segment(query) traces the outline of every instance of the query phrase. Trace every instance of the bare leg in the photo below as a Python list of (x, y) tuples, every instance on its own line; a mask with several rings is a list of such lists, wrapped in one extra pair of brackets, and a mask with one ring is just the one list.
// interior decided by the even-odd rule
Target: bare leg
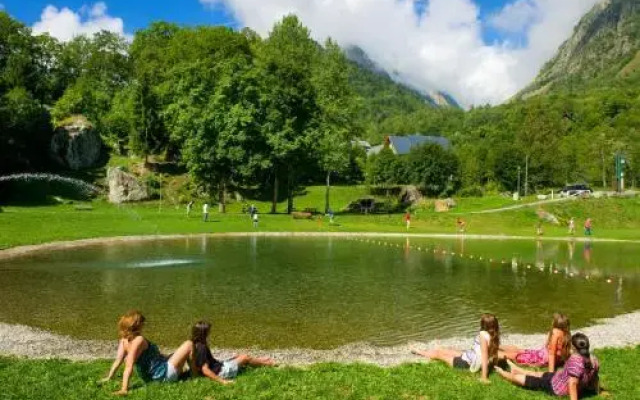
[(242, 354), (235, 357), (234, 359), (238, 364), (240, 366), (244, 366), (248, 365), (253, 366), (274, 366), (275, 364), (274, 360), (270, 358), (266, 357), (258, 358), (251, 357), (245, 354)]
[(544, 372), (531, 371), (523, 369), (512, 362), (511, 361), (507, 361), (508, 364), (512, 373), (514, 373), (532, 376), (537, 377), (542, 377), (544, 373)]
[(461, 352), (456, 350), (448, 349), (431, 349), (433, 350), (421, 351), (414, 351), (415, 354), (434, 360), (438, 360), (442, 361), (446, 363), (450, 366), (453, 366), (453, 362), (454, 358), (461, 356)]
[(193, 351), (193, 342), (189, 340), (183, 343), (172, 355), (167, 362), (171, 363), (179, 373), (181, 373), (186, 362), (191, 356)]

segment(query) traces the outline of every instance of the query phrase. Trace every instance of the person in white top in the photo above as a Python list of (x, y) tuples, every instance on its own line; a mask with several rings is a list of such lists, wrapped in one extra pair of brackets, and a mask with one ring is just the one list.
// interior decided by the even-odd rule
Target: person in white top
[(209, 212), (209, 207), (208, 203), (205, 203), (203, 206), (203, 220), (204, 222), (208, 222)]
[(413, 353), (430, 359), (443, 361), (453, 368), (466, 369), (474, 373), (482, 369), (482, 374), (481, 381), (488, 383), (489, 365), (496, 362), (498, 357), (498, 350), (500, 345), (498, 320), (493, 314), (483, 314), (480, 323), (481, 330), (475, 339), (472, 348), (463, 352), (451, 349), (438, 348), (426, 351), (420, 351), (414, 350)]
[(253, 215), (252, 217), (253, 223), (253, 227), (256, 228), (258, 227), (259, 219), (258, 215), (258, 211), (254, 209)]

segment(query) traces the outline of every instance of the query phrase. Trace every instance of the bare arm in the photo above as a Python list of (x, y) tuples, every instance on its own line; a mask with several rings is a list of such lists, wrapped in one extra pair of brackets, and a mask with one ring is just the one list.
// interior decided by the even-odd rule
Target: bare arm
[(548, 372), (555, 372), (556, 364), (557, 345), (560, 334), (554, 329), (552, 336), (548, 345), (549, 358), (548, 367)]
[(145, 340), (142, 336), (138, 336), (130, 343), (125, 362), (125, 367), (122, 379), (122, 387), (120, 391), (116, 392), (117, 395), (125, 395), (128, 393), (129, 381), (131, 377), (133, 370), (134, 365), (136, 361), (139, 356), (146, 348), (147, 344)]
[(123, 362), (126, 354), (124, 343), (124, 339), (121, 339), (118, 346), (116, 358), (114, 361), (108, 374), (102, 381), (106, 382), (112, 378), (115, 373), (119, 368)]
[(209, 368), (208, 364), (205, 363), (202, 368), (201, 370), (203, 375), (209, 378), (210, 379), (222, 384), (225, 385), (232, 383), (232, 381), (230, 380), (226, 380), (220, 377), (216, 374)]
[(489, 355), (488, 353), (489, 349), (489, 345), (485, 338), (481, 335), (480, 342), (481, 340), (481, 346), (482, 368), (482, 375), (481, 380), (484, 382), (488, 382), (489, 362)]
[(578, 386), (579, 381), (578, 378), (574, 377), (570, 377), (569, 382), (569, 390), (570, 400), (577, 400), (579, 399)]

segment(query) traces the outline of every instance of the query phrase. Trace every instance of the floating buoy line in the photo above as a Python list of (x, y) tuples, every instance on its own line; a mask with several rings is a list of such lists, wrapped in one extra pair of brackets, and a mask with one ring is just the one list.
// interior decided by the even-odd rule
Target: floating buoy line
[(601, 281), (608, 284), (616, 283), (622, 284), (623, 277), (619, 277), (611, 275), (603, 275), (599, 273), (580, 271), (573, 267), (552, 263), (536, 262), (528, 263), (514, 257), (510, 260), (503, 258), (489, 258), (472, 254), (459, 253), (435, 246), (423, 245), (417, 246), (415, 245), (395, 243), (382, 240), (356, 237), (351, 237), (347, 240), (386, 247), (397, 248), (430, 254), (446, 256), (472, 260), (495, 266), (510, 265), (513, 270), (522, 269), (529, 271), (533, 271), (546, 272), (552, 275), (562, 275), (568, 278), (584, 279), (586, 281), (594, 282)]

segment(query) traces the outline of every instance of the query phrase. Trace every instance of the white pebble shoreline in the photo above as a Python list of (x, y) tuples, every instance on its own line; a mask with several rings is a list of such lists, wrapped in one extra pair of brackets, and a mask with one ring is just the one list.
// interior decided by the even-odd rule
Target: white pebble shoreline
[[(252, 348), (246, 349), (213, 349), (214, 354), (219, 358), (224, 359), (235, 354), (246, 353), (257, 356), (268, 356), (274, 358), (279, 365), (306, 366), (318, 363), (332, 362), (343, 363), (364, 363), (387, 367), (426, 360), (411, 354), (411, 349), (426, 349), (440, 346), (461, 349), (470, 347), (472, 338), (458, 338), (427, 342), (413, 342), (402, 345), (386, 347), (379, 347), (363, 343), (352, 344), (330, 350), (290, 349), (264, 350)], [(0, 356), (23, 357), (31, 359), (63, 359), (75, 361), (87, 361), (114, 358), (117, 341), (81, 340), (26, 326), (0, 323)], [(592, 348), (623, 348), (640, 345), (640, 311), (602, 320), (595, 325), (581, 329), (574, 329), (574, 332), (584, 332), (590, 339)], [(540, 348), (546, 339), (546, 333), (529, 335), (517, 334), (508, 334), (501, 337), (501, 343), (526, 348)], [(163, 349), (168, 353), (172, 349)]]

